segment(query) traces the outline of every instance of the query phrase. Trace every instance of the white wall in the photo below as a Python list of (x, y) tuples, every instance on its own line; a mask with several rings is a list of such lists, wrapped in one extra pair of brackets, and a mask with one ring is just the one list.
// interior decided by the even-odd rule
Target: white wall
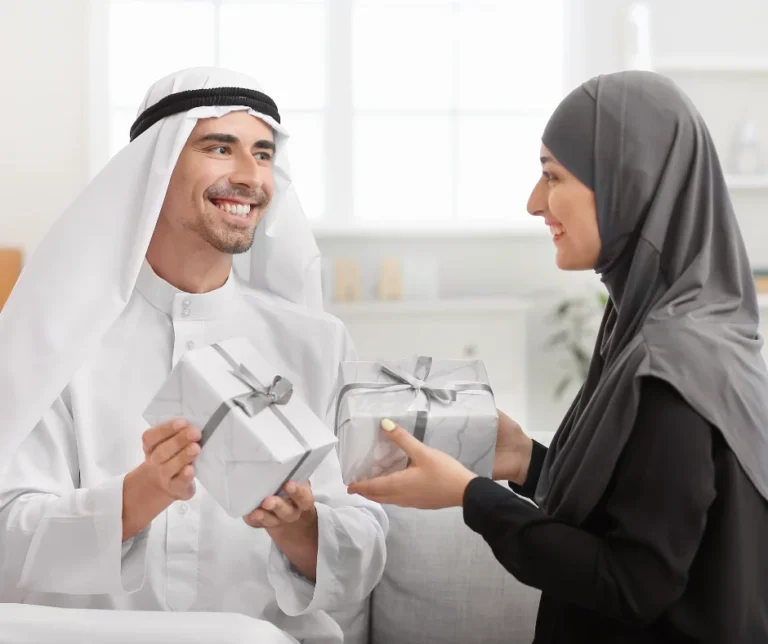
[[(58, 213), (84, 184), (88, 177), (87, 78), (88, 61), (87, 0), (1, 0), (0, 5), (0, 76), (3, 80), (0, 113), (0, 186), (6, 202), (0, 213), (0, 245), (20, 245), (30, 252)], [(368, 257), (427, 248), (440, 260), (442, 292), (445, 296), (480, 295), (529, 295), (543, 301), (531, 317), (529, 372), (529, 421), (535, 431), (554, 429), (565, 405), (552, 403), (551, 392), (556, 380), (555, 357), (541, 352), (540, 346), (548, 330), (542, 322), (554, 294), (596, 283), (592, 275), (560, 274), (552, 264), (553, 250), (546, 236), (527, 235), (516, 237), (507, 235), (433, 239), (409, 239), (381, 236), (374, 239), (320, 239), (321, 249), (330, 256), (356, 254)], [(763, 34), (768, 20), (768, 4), (761, 0), (652, 0), (654, 54), (705, 55), (768, 55), (768, 41)], [(623, 62), (624, 12), (629, 0), (573, 0), (581, 27), (575, 35), (575, 52), (569, 62), (570, 86), (591, 75), (619, 70)], [(719, 85), (698, 77), (680, 79), (711, 123), (717, 146), (726, 146), (736, 110), (753, 102), (759, 114), (768, 114), (768, 74), (756, 76), (750, 88), (723, 77)], [(768, 191), (734, 195), (754, 264), (768, 265), (768, 220), (764, 213), (768, 202)], [(768, 147), (768, 124), (763, 132)], [(546, 33), (541, 34), (542, 46), (546, 46)], [(536, 65), (536, 54), (532, 51), (531, 64)]]
[(86, 136), (87, 26), (87, 0), (1, 0), (0, 5), (0, 163), (0, 190), (4, 203), (0, 213), (0, 245), (19, 246), (30, 252), (49, 227), (54, 217), (74, 196), (86, 181), (88, 140)]

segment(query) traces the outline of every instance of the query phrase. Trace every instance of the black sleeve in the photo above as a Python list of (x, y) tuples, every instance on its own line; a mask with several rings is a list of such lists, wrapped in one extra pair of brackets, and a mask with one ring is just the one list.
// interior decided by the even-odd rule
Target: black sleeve
[(536, 489), (547, 451), (546, 447), (534, 440), (530, 464), (525, 482), (521, 485), (509, 482), (509, 486), (513, 491), (522, 496), (533, 499)]
[(556, 598), (623, 622), (646, 623), (653, 621), (684, 592), (688, 572), (703, 535), (708, 509), (715, 497), (712, 427), (686, 404), (669, 384), (653, 379), (645, 379), (635, 426), (614, 473), (612, 483), (600, 506), (608, 528), (599, 536), (548, 517), (541, 510), (486, 478), (474, 479), (467, 488), (464, 500), (464, 519), (469, 527), (483, 536), (502, 565), (519, 580)]

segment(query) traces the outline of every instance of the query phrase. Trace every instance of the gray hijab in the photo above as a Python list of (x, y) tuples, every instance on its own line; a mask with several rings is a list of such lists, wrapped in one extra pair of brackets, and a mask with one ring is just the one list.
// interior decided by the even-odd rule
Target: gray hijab
[(566, 97), (552, 116), (541, 139), (559, 161), (594, 192), (602, 250), (596, 268), (610, 294), (587, 377), (548, 450), (535, 498), (547, 513), (579, 526), (604, 494), (634, 424), (639, 402), (641, 378), (649, 375), (669, 382), (698, 413), (719, 430), (757, 490), (768, 500), (768, 371), (761, 355), (762, 339), (758, 331), (758, 305), (750, 265), (715, 149), (702, 118), (686, 96), (670, 80), (650, 72), (630, 71), (593, 78)]

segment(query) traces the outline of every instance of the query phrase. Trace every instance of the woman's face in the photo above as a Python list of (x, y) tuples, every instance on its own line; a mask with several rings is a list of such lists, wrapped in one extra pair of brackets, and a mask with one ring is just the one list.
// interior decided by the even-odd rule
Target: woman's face
[(544, 224), (549, 226), (556, 249), (556, 265), (563, 270), (583, 270), (592, 269), (596, 266), (601, 249), (594, 193), (563, 166), (556, 159), (546, 146), (541, 145), (542, 176), (534, 187), (528, 202), (528, 211), (531, 215), (544, 217)]

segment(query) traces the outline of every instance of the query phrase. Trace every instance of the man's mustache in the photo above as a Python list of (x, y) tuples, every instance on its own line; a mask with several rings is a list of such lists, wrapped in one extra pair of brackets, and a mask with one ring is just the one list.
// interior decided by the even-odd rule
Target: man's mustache
[(206, 192), (206, 196), (209, 200), (220, 199), (228, 199), (236, 201), (243, 201), (251, 204), (258, 208), (264, 207), (269, 204), (270, 199), (263, 190), (247, 190), (231, 187), (211, 186)]

